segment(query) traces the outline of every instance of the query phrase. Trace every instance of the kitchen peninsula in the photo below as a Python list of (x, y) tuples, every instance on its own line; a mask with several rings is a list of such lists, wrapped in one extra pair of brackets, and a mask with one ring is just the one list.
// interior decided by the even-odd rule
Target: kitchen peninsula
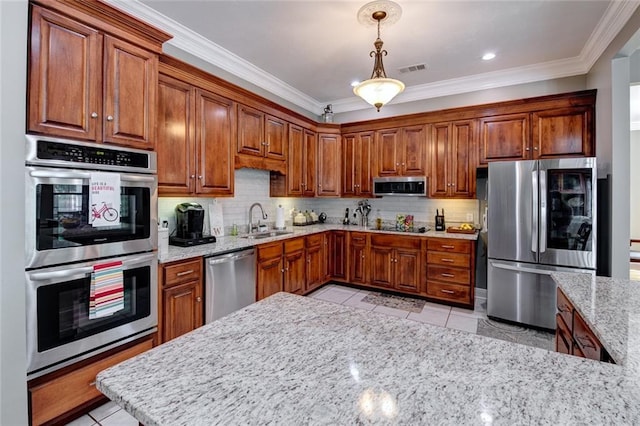
[(588, 360), (457, 331), (367, 312), (310, 298), (279, 293), (100, 373), (97, 379), (97, 388), (146, 426), (189, 424), (359, 424), (382, 423), (417, 424), (638, 424), (640, 420), (640, 397), (639, 372), (631, 365), (617, 365)]

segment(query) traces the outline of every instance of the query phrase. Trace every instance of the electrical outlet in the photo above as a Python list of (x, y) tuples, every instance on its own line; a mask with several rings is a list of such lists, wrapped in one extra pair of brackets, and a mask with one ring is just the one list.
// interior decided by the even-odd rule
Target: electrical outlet
[(468, 222), (472, 222), (473, 220), (473, 214), (471, 213), (467, 213), (466, 216), (466, 221)]

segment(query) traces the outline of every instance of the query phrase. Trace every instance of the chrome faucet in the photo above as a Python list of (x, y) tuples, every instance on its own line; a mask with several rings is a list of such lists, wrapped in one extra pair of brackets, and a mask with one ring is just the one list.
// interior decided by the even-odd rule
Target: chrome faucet
[[(253, 211), (254, 207), (258, 206), (260, 209), (262, 213), (262, 219), (265, 220), (267, 219), (267, 215), (264, 211), (263, 206), (262, 208), (261, 204), (256, 202), (250, 206), (249, 213), (249, 233), (253, 233), (254, 229), (252, 215), (253, 217)], [(258, 227), (255, 228), (259, 228), (260, 222), (258, 219)]]

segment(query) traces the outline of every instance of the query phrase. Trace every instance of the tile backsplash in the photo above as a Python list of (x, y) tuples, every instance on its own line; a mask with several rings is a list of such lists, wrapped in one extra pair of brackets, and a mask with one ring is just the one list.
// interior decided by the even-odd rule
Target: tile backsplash
[[(353, 212), (360, 198), (270, 198), (269, 193), (269, 172), (261, 170), (243, 168), (235, 171), (235, 197), (204, 198), (192, 197), (160, 197), (158, 204), (159, 221), (168, 220), (170, 233), (175, 230), (175, 206), (183, 202), (195, 202), (201, 204), (205, 210), (205, 221), (204, 232), (209, 234), (209, 205), (215, 202), (222, 204), (224, 228), (227, 235), (233, 223), (238, 225), (240, 233), (246, 232), (249, 220), (248, 211), (252, 203), (260, 202), (268, 216), (267, 223), (274, 224), (277, 205), (282, 205), (285, 210), (285, 223), (290, 226), (291, 218), (287, 213), (293, 209), (314, 211), (318, 214), (325, 212), (330, 221), (341, 221), (347, 207), (350, 211), (350, 219), (353, 220)], [(436, 210), (444, 209), (447, 226), (465, 222), (479, 223), (479, 202), (475, 200), (457, 200), (433, 199), (418, 197), (385, 197), (381, 198), (368, 198), (372, 208), (369, 218), (369, 225), (373, 226), (379, 210), (380, 215), (385, 223), (393, 223), (397, 214), (412, 214), (416, 223), (425, 223), (433, 227)], [(259, 211), (254, 210), (254, 222), (260, 218)], [(469, 214), (473, 216), (473, 220), (466, 220)]]

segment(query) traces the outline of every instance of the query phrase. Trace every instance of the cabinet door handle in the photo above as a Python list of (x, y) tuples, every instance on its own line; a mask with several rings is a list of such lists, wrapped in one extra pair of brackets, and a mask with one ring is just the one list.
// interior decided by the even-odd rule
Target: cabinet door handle
[(193, 179), (195, 178), (195, 175), (191, 175), (190, 178)]
[(568, 305), (564, 304), (560, 305), (562, 306), (558, 306), (559, 313), (560, 312), (570, 312)]
[(98, 117), (98, 113), (96, 112), (92, 112), (91, 114), (91, 118), (96, 118)]
[(530, 151), (530, 149), (531, 148), (527, 147), (526, 146), (525, 151)]
[(192, 273), (195, 271), (192, 269), (189, 270), (177, 273), (176, 272), (176, 276), (180, 277), (181, 276), (187, 275)]
[(198, 179), (202, 180), (204, 178), (202, 177), (204, 176), (200, 175), (199, 174)]
[(445, 258), (441, 258), (443, 259), (439, 259), (443, 262), (449, 263), (453, 263), (454, 261), (453, 259)]
[(537, 152), (538, 148), (539, 147), (534, 147), (534, 151), (535, 149)]
[(114, 119), (114, 117), (110, 115), (107, 116), (107, 121), (113, 121)]
[(454, 274), (442, 273), (441, 272), (441, 276), (450, 278), (454, 278), (455, 276)]
[(199, 302), (203, 301), (202, 300), (202, 298), (201, 297), (197, 297), (196, 301)]
[(441, 289), (441, 292), (448, 294), (452, 294), (456, 293), (454, 291), (450, 290)]

